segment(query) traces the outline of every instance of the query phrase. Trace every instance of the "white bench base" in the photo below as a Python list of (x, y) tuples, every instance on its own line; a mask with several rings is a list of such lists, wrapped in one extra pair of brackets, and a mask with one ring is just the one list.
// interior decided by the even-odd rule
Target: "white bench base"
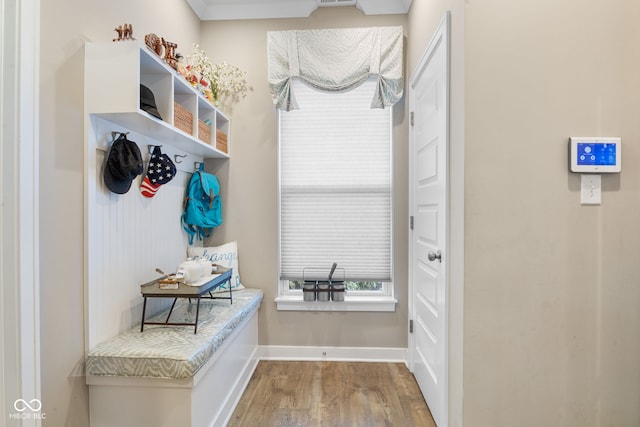
[(254, 311), (239, 324), (221, 346), (193, 378), (181, 380), (171, 379), (102, 376), (87, 376), (90, 400), (90, 427), (186, 427), (225, 426), (230, 418), (258, 363), (258, 330), (257, 311)]

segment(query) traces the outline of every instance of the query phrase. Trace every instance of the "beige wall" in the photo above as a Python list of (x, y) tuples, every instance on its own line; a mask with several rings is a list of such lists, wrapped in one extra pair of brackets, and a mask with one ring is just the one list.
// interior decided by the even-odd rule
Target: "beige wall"
[(277, 294), (278, 271), (277, 196), (277, 114), (272, 102), (267, 84), (266, 31), (273, 30), (406, 25), (406, 16), (366, 16), (354, 8), (320, 8), (306, 19), (264, 20), (202, 23), (201, 45), (214, 62), (227, 61), (248, 71), (248, 81), (254, 90), (243, 100), (234, 106), (230, 114), (232, 127), (231, 160), (222, 162), (210, 162), (208, 167), (215, 170), (222, 182), (223, 190), (224, 225), (214, 233), (212, 243), (238, 240), (241, 279), (247, 286), (264, 289), (265, 299), (260, 311), (260, 345), (384, 347), (404, 348), (407, 344), (407, 178), (407, 130), (403, 99), (394, 110), (394, 208), (395, 282), (396, 296), (400, 301), (394, 313), (331, 313), (277, 312), (274, 299)]
[[(453, 130), (465, 132), (464, 151), (465, 206), (464, 239), (464, 426), (640, 426), (640, 334), (640, 289), (637, 285), (640, 272), (640, 228), (636, 219), (640, 206), (639, 153), (635, 143), (640, 136), (637, 117), (640, 101), (638, 44), (640, 8), (635, 0), (550, 2), (485, 0), (481, 2), (462, 1), (414, 2), (409, 21), (409, 63), (416, 63), (427, 41), (418, 36), (431, 34), (443, 9), (451, 7), (454, 50), (463, 25), (464, 57), (451, 60), (464, 66), (465, 106), (463, 128)], [(582, 207), (579, 202), (579, 176), (568, 173), (567, 137), (587, 135), (622, 136), (624, 147), (623, 173), (604, 177), (603, 204), (598, 207)]]
[(85, 350), (84, 338), (83, 293), (83, 124), (83, 45), (85, 41), (109, 41), (117, 35), (113, 28), (126, 22), (132, 24), (135, 38), (142, 39), (146, 33), (153, 32), (190, 49), (191, 44), (199, 39), (200, 22), (185, 2), (159, 1), (128, 1), (116, 0), (105, 2), (77, 0), (41, 1), (41, 82), (40, 175), (41, 239), (40, 243), (41, 287), (41, 340), (42, 412), (46, 413), (45, 426), (88, 427), (88, 395), (83, 376), (83, 366)]
[[(509, 2), (490, 0), (467, 4), (466, 240), (465, 327), (465, 418), (469, 425), (491, 425), (640, 426), (640, 286), (640, 231), (637, 214), (640, 210), (640, 155), (637, 144), (640, 134), (638, 123), (640, 58), (638, 54), (640, 8), (635, 0), (551, 2), (547, 1)], [(623, 140), (623, 173), (603, 177), (602, 206), (580, 206), (579, 175), (568, 173), (567, 140), (569, 136), (620, 136)]]

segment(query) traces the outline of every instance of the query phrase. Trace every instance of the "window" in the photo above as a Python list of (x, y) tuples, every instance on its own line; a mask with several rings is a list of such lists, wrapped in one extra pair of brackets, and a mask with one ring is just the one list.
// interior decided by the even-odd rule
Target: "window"
[[(392, 282), (392, 208), (391, 155), (392, 109), (370, 109), (371, 97), (375, 87), (375, 80), (370, 80), (352, 90), (341, 93), (320, 92), (294, 79), (294, 90), (299, 109), (288, 112), (280, 111), (279, 148), (280, 172), (280, 282), (278, 309), (381, 310), (394, 310)], [(305, 269), (325, 269), (328, 276), (333, 262), (337, 262), (346, 283), (347, 293), (344, 302), (328, 303), (302, 303), (301, 287)]]

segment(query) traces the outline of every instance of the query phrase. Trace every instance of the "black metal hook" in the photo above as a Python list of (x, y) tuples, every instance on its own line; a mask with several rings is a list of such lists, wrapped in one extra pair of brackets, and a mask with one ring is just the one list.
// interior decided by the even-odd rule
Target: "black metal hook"
[(117, 140), (116, 135), (118, 138), (123, 136), (126, 137), (129, 133), (130, 132), (125, 132), (113, 131), (111, 132), (112, 138), (113, 141)]
[(161, 149), (162, 145), (148, 145), (148, 150), (149, 154), (153, 154), (153, 151), (155, 147), (160, 147)]

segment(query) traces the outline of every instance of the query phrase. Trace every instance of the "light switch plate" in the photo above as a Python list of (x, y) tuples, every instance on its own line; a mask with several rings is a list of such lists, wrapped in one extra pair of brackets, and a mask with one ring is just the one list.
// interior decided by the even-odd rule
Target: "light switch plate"
[(582, 174), (581, 177), (581, 205), (601, 205), (601, 175), (595, 174)]

